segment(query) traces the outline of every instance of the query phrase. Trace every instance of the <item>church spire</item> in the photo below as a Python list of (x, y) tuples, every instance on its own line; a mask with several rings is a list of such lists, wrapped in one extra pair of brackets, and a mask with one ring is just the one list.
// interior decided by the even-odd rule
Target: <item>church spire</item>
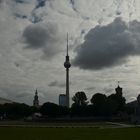
[(36, 88), (35, 95), (38, 95), (38, 92)]
[(36, 88), (35, 93), (35, 94), (33, 102), (33, 106), (34, 106), (38, 108), (39, 106), (38, 91)]

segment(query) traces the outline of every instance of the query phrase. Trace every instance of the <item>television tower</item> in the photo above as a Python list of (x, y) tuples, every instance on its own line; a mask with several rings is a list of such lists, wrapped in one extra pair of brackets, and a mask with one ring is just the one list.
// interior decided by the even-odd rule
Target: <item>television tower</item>
[(67, 35), (67, 46), (66, 55), (65, 59), (64, 66), (66, 69), (66, 105), (69, 109), (69, 69), (71, 66), (69, 59), (68, 48), (68, 32)]

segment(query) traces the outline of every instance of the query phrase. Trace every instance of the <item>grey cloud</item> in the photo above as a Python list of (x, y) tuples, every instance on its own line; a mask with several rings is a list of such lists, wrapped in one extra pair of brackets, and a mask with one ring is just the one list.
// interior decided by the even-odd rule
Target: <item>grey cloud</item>
[(107, 94), (111, 94), (115, 92), (116, 91), (112, 88), (104, 88), (103, 91)]
[(46, 1), (48, 0), (37, 0), (37, 3), (36, 8), (44, 7), (46, 5)]
[(48, 34), (47, 30), (40, 26), (36, 25), (32, 25), (28, 26), (25, 30), (23, 34), (24, 39), (25, 37), (26, 44), (27, 42), (29, 46), (27, 47), (32, 48), (33, 48), (37, 49), (41, 47), (45, 47), (43, 46), (45, 45), (48, 38), (49, 38), (49, 34)]
[[(56, 87), (63, 88), (66, 86), (65, 82), (63, 83), (60, 81), (52, 81), (54, 82), (50, 82), (48, 86), (52, 87)], [(72, 84), (70, 81), (70, 86)]]
[(52, 87), (57, 85), (59, 83), (56, 81), (54, 81), (50, 83), (49, 86)]
[(130, 97), (129, 99), (130, 101), (134, 101), (137, 100), (137, 97)]
[(57, 81), (55, 81), (51, 82), (48, 86), (53, 87), (58, 87), (62, 88), (65, 87), (65, 83), (61, 83)]
[(55, 34), (55, 30), (56, 30), (54, 26), (53, 25), (47, 26), (45, 26), (41, 24), (32, 24), (27, 27), (25, 29), (23, 33), (23, 37), (25, 38), (26, 44), (27, 42), (29, 46), (27, 47), (36, 48), (44, 47), (49, 40), (50, 42), (53, 38), (53, 34)]
[(135, 55), (139, 55), (140, 53), (140, 46), (139, 48), (140, 40), (140, 22), (136, 21), (133, 21), (129, 23), (129, 24), (125, 22), (120, 18), (116, 18), (113, 22), (105, 26), (97, 26), (93, 29), (91, 29), (85, 37), (85, 42), (78, 47), (77, 46), (76, 52), (77, 54), (73, 61), (73, 65), (77, 66), (82, 69), (96, 70), (111, 67), (122, 64), (128, 61), (128, 56)]
[(87, 88), (83, 89), (85, 90), (92, 91), (96, 89), (95, 87), (89, 87)]
[(44, 24), (39, 23), (37, 24), (32, 24), (25, 28), (24, 32), (23, 33), (23, 37), (24, 41), (26, 44), (27, 45), (26, 48), (33, 49), (42, 49), (43, 53), (44, 51), (45, 56), (51, 57), (56, 54), (59, 50), (58, 45), (57, 47), (57, 43), (59, 43), (59, 39), (57, 25), (52, 23)]
[(13, 0), (17, 3), (24, 3), (24, 0)]
[(22, 93), (18, 95), (16, 95), (16, 98), (25, 98), (31, 95), (31, 93)]

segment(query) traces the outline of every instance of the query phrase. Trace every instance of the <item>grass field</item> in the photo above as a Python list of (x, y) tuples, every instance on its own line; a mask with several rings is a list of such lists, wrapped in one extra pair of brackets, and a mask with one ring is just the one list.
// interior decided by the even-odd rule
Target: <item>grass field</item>
[(94, 128), (11, 128), (1, 127), (0, 130), (0, 140), (140, 140), (140, 128), (112, 128), (114, 129), (108, 128), (104, 129)]

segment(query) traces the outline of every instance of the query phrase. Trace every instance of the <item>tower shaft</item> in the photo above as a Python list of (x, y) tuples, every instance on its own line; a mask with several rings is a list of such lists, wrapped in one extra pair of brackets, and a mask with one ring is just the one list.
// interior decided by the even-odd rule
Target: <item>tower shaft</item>
[(66, 68), (66, 106), (69, 107), (69, 68)]

